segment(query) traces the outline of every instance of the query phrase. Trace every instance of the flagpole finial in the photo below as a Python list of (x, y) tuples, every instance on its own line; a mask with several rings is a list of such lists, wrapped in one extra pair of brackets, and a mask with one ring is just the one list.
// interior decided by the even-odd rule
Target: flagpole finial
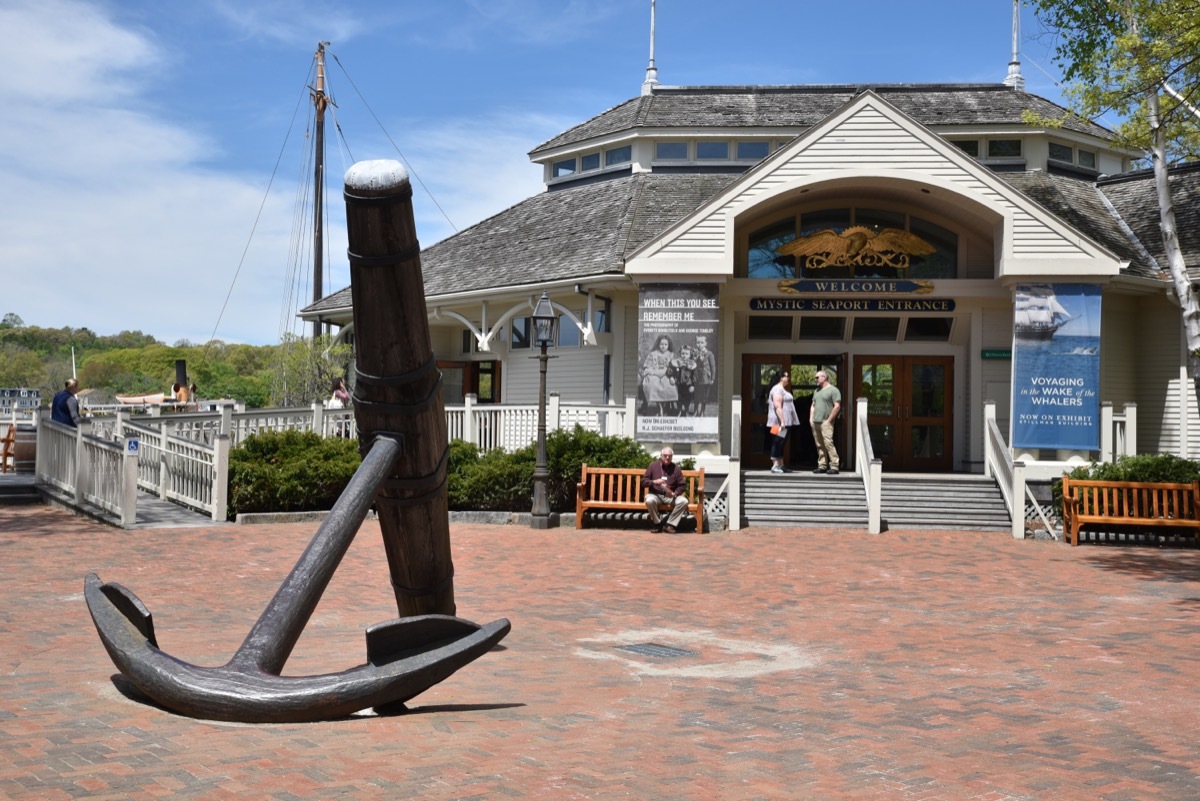
[(1008, 68), (1008, 73), (1003, 83), (1019, 91), (1025, 91), (1025, 81), (1021, 72), (1021, 67), (1019, 59), (1019, 40), (1020, 0), (1014, 0), (1013, 5), (1012, 36), (1012, 53)]
[(655, 60), (655, 0), (651, 0), (650, 48), (649, 60), (645, 79), (642, 85), (642, 95), (647, 95), (651, 94), (654, 88), (659, 85)]

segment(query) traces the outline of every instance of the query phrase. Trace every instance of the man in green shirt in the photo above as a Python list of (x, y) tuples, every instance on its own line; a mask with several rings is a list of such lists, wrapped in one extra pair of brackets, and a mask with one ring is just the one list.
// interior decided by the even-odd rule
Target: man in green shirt
[(841, 409), (841, 394), (837, 387), (830, 383), (826, 371), (816, 372), (817, 388), (813, 395), (810, 410), (810, 422), (818, 454), (818, 466), (813, 473), (836, 475), (839, 471), (839, 459), (833, 438), (834, 423)]

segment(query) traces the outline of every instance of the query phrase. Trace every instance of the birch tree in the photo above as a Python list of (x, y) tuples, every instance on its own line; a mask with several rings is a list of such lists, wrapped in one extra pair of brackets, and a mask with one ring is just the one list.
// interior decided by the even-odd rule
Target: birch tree
[(1164, 254), (1172, 283), (1180, 304), (1194, 389), (1200, 402), (1200, 299), (1187, 274), (1177, 229), (1168, 173), (1171, 164), (1196, 159), (1200, 148), (1200, 0), (1030, 0), (1039, 19), (1056, 38), (1055, 58), (1068, 84), (1067, 93), (1073, 110), (1089, 120), (1111, 110), (1126, 121), (1117, 127), (1118, 144), (1142, 152), (1153, 170)]

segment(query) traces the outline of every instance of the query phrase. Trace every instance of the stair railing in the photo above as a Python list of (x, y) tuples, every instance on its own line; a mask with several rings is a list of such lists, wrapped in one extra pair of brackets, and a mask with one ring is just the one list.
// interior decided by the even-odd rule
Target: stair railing
[(1014, 539), (1025, 539), (1025, 497), (1027, 493), (1024, 462), (1012, 460), (1011, 452), (996, 421), (995, 401), (985, 399), (984, 406), (985, 438), (985, 454), (984, 475), (995, 479), (1012, 521), (1012, 535)]
[(866, 496), (868, 516), (868, 532), (877, 535), (881, 530), (881, 485), (882, 463), (874, 455), (867, 419), (868, 411), (868, 399), (860, 396), (856, 401), (856, 464), (863, 481)]

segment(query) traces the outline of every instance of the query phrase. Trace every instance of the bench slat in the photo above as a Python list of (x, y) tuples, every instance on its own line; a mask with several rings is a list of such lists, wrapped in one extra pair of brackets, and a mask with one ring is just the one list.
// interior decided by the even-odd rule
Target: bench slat
[(1072, 545), (1078, 545), (1079, 528), (1088, 523), (1127, 524), (1194, 528), (1200, 534), (1200, 480), (1189, 484), (1173, 483), (1119, 482), (1092, 480), (1075, 480), (1063, 475), (1064, 525), (1069, 534)]

